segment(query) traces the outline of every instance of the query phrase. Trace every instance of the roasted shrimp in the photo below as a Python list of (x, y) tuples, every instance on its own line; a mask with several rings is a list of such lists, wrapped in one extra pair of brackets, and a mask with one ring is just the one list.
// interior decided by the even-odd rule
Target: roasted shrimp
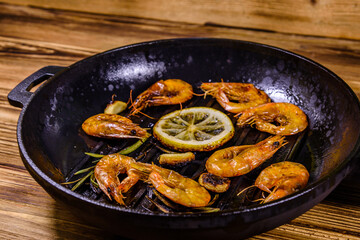
[[(126, 193), (131, 187), (137, 183), (140, 177), (131, 166), (132, 163), (136, 163), (134, 159), (130, 157), (116, 153), (114, 154), (108, 155), (102, 158), (96, 165), (94, 172), (95, 177), (100, 188), (109, 198), (111, 200), (113, 197), (120, 205), (125, 205), (122, 193)], [(119, 174), (123, 174), (125, 173), (128, 175), (120, 182), (118, 176)]]
[(169, 79), (167, 80), (161, 80), (155, 83), (137, 97), (132, 104), (131, 109), (131, 115), (134, 115), (147, 107), (153, 106), (181, 104), (191, 99), (193, 95), (193, 89), (191, 85), (184, 81), (179, 79)]
[(267, 103), (244, 111), (240, 113), (241, 115), (237, 121), (237, 125), (241, 127), (248, 125), (255, 125), (258, 130), (261, 131), (276, 135), (292, 135), (300, 132), (306, 129), (308, 125), (307, 117), (301, 109), (295, 105), (290, 103)]
[(309, 177), (309, 173), (303, 165), (299, 163), (285, 161), (283, 162), (275, 163), (264, 169), (257, 178), (254, 185), (263, 191), (270, 193), (263, 201), (265, 203), (276, 200), (291, 194), (304, 188), (307, 184)]
[[(174, 202), (187, 207), (203, 207), (207, 205), (211, 200), (211, 196), (208, 191), (197, 182), (189, 178), (185, 177), (178, 173), (172, 170), (166, 169), (152, 164), (148, 180), (154, 187), (157, 191)], [(147, 168), (147, 164), (143, 166)], [(149, 169), (145, 170), (148, 171)]]
[(207, 160), (205, 165), (208, 172), (215, 175), (223, 177), (233, 177), (242, 175), (246, 174), (260, 165), (275, 154), (281, 147), (285, 145), (284, 137), (280, 136), (274, 136), (266, 139), (254, 145), (234, 146), (219, 150), (212, 154)]
[(149, 136), (149, 133), (146, 132), (146, 130), (140, 127), (129, 119), (115, 114), (107, 114), (101, 113), (103, 114), (98, 114), (91, 117), (84, 121), (82, 128), (86, 134), (97, 137), (108, 138), (112, 139), (115, 138), (136, 138), (141, 139)]
[[(270, 99), (266, 93), (256, 88), (253, 84), (246, 83), (242, 83), (230, 82), (232, 83), (224, 82), (217, 82), (213, 83), (202, 83), (201, 88), (205, 93), (210, 95), (214, 97), (223, 108), (227, 111), (234, 113), (238, 113), (252, 107), (265, 103), (270, 102)], [(235, 100), (237, 102), (231, 102)]]

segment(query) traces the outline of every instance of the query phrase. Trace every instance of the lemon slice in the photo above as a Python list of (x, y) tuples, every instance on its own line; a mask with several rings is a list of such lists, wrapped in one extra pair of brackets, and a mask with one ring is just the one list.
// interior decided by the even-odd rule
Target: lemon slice
[(229, 117), (220, 111), (212, 108), (202, 107), (194, 107), (175, 111), (160, 118), (153, 128), (153, 136), (157, 139), (164, 145), (172, 149), (184, 152), (185, 151), (210, 151), (219, 147), (224, 144), (232, 138), (234, 134), (234, 127)]

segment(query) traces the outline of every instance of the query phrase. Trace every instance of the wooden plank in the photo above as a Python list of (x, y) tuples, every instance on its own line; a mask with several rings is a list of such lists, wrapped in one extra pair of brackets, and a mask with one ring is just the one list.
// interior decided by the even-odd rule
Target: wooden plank
[[(7, 17), (1, 19), (0, 49), (4, 52), (6, 60), (0, 56), (0, 73), (7, 77), (24, 72), (28, 75), (14, 76), (18, 81), (40, 68), (52, 64), (65, 66), (92, 54), (128, 44), (164, 38), (191, 37), (217, 37), (259, 42), (286, 49), (313, 59), (336, 73), (346, 81), (356, 92), (360, 92), (360, 82), (358, 82), (360, 59), (360, 42), (358, 41), (302, 36), (288, 35), (266, 32), (189, 24), (177, 23), (166, 21), (149, 21), (124, 17), (120, 17), (54, 10), (39, 9), (0, 4), (0, 15)], [(16, 68), (16, 64), (9, 67), (9, 61), (17, 62), (21, 57), (23, 71), (12, 70), (8, 75), (9, 68)], [(36, 64), (34, 68), (28, 70), (29, 64)], [(9, 80), (7, 79), (0, 79), (0, 83)], [(38, 59), (35, 63), (29, 57)]]
[(248, 0), (244, 1), (230, 0), (225, 1), (215, 0), (200, 1), (186, 0), (181, 1), (171, 0), (130, 0), (124, 1), (110, 0), (99, 2), (95, 0), (62, 1), (42, 0), (2, 0), (2, 2), (48, 8), (79, 11), (84, 12), (97, 13), (162, 20), (168, 20), (176, 22), (203, 24), (216, 24), (251, 29), (257, 29), (287, 33), (306, 35), (313, 35), (339, 38), (360, 39), (360, 3), (356, 0), (300, 0), (296, 1), (274, 0), (262, 1), (264, 0)]
[(5, 166), (1, 160), (0, 169), (1, 180), (0, 183), (0, 230), (0, 239), (33, 239), (53, 239), (57, 238), (74, 239), (88, 239), (96, 235), (101, 239), (107, 239), (108, 234), (99, 229), (87, 225), (80, 219), (75, 216), (61, 204), (54, 201), (32, 178), (26, 170), (11, 166)]

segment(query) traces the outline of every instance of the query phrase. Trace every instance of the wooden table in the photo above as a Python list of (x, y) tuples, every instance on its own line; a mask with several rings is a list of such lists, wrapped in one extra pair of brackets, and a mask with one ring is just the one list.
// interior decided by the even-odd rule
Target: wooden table
[[(89, 226), (50, 197), (32, 178), (24, 167), (19, 155), (16, 138), (16, 126), (20, 109), (10, 106), (6, 99), (9, 91), (30, 74), (47, 65), (67, 66), (81, 59), (106, 50), (132, 43), (167, 38), (190, 37), (216, 37), (246, 40), (277, 46), (306, 56), (326, 66), (346, 81), (359, 97), (360, 91), (360, 3), (356, 1), (325, 0), (297, 1), (193, 1), (189, 0), (183, 1), (148, 0), (140, 1), (103, 1), (99, 5), (96, 0), (82, 1), (6, 0), (0, 2), (0, 170), (0, 239), (115, 239), (116, 237), (99, 229)], [(357, 173), (348, 178), (326, 199), (306, 213), (290, 222), (273, 230), (251, 238), (252, 239), (360, 239), (360, 181)]]

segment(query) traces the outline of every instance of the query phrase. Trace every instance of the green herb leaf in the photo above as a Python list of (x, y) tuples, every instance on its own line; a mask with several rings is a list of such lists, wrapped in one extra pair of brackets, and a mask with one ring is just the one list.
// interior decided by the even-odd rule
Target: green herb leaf
[(96, 158), (101, 158), (105, 156), (105, 155), (95, 153), (85, 152), (86, 155)]
[(137, 141), (137, 142), (130, 146), (124, 149), (117, 153), (124, 155), (130, 154), (131, 153), (137, 149), (148, 139), (150, 135), (142, 139)]
[(71, 190), (74, 191), (80, 186), (84, 183), (85, 180), (91, 176), (94, 172), (95, 171), (92, 171), (90, 172), (85, 176), (82, 178), (81, 179), (76, 185), (75, 184)]

